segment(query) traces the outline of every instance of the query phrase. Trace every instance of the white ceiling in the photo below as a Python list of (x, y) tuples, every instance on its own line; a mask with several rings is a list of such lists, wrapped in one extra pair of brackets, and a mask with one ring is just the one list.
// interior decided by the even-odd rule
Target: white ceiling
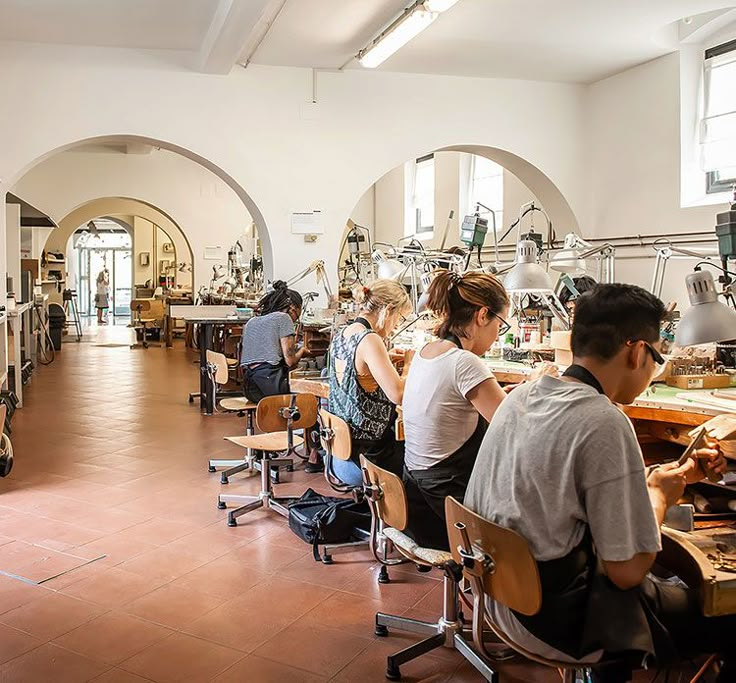
[(218, 0), (0, 0), (0, 40), (28, 42), (147, 49), (196, 50), (200, 47), (218, 4)]
[[(324, 68), (360, 68), (351, 58), (397, 16), (412, 0), (0, 0), (0, 40), (93, 46), (186, 51), (198, 57), (194, 62), (202, 71), (226, 73), (236, 61), (249, 59), (256, 64)], [(585, 83), (592, 82), (667, 53), (674, 47), (660, 40), (664, 28), (685, 17), (726, 7), (730, 0), (461, 0), (394, 56), (388, 59), (378, 70), (487, 77), (503, 77)]]

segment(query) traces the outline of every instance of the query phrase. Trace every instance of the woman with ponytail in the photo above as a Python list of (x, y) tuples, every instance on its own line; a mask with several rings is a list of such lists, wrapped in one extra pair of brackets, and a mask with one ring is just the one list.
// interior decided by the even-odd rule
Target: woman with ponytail
[(399, 375), (386, 348), (385, 341), (401, 321), (403, 317), (411, 312), (411, 305), (406, 291), (401, 284), (390, 280), (378, 280), (356, 291), (353, 296), (360, 304), (359, 317), (351, 324), (335, 332), (330, 348), (330, 387), (329, 410), (347, 422), (351, 431), (353, 460), (347, 462), (333, 460), (334, 474), (346, 484), (358, 486), (361, 482), (361, 473), (357, 463), (360, 454), (378, 465), (400, 476), (403, 469), (403, 444), (395, 440), (394, 427), (396, 416), (395, 406), (401, 403), (404, 391), (404, 376), (408, 370), (410, 357), (404, 357), (404, 374)]
[(428, 289), (427, 307), (440, 320), (435, 332), (439, 339), (426, 345), (416, 355), (407, 379), (403, 403), (403, 417), (405, 437), (405, 464), (404, 475), (409, 511), (408, 533), (422, 546), (448, 550), (444, 508), (445, 498), (450, 495), (462, 502), (479, 448), (489, 422), (506, 395), (481, 357), (509, 327), (507, 321), (509, 301), (503, 286), (494, 276), (481, 272), (468, 272), (462, 275), (448, 271), (439, 271)]

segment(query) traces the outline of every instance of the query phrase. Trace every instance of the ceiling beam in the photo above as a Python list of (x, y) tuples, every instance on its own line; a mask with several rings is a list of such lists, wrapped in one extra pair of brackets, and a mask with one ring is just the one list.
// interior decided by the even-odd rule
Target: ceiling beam
[(220, 0), (207, 33), (198, 54), (198, 69), (204, 73), (227, 74), (239, 60), (241, 56), (253, 43), (259, 43), (262, 38), (263, 24), (270, 26), (272, 13), (277, 14), (285, 0)]

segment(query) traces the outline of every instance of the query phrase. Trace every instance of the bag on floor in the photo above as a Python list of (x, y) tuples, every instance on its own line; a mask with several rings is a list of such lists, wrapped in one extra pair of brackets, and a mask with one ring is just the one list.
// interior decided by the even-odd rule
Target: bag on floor
[(289, 506), (288, 520), (290, 529), (301, 539), (312, 545), (315, 560), (320, 561), (318, 545), (349, 542), (354, 539), (354, 529), (370, 530), (371, 514), (366, 501), (358, 503), (350, 499), (322, 496), (309, 487), (300, 498)]

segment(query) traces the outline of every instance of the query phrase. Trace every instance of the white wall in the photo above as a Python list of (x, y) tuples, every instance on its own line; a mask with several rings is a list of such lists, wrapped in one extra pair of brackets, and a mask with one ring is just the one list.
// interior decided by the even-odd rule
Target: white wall
[[(217, 77), (181, 70), (157, 62), (152, 55), (135, 55), (123, 51), (6, 44), (0, 47), (0, 79), (4, 84), (0, 100), (0, 176), (7, 189), (41, 157), (61, 147), (96, 136), (131, 135), (161, 141), (163, 145), (181, 148), (219, 171), (249, 203), (248, 208), (259, 226), (269, 228), (263, 251), (269, 274), (288, 277), (314, 258), (325, 257), (333, 269), (345, 222), (361, 196), (376, 179), (408, 158), (453, 145), (486, 145), (514, 153), (542, 171), (567, 201), (561, 210), (573, 210), (578, 220), (587, 222), (582, 210), (586, 193), (586, 175), (582, 170), (584, 141), (581, 137), (584, 87), (550, 83), (365, 72), (319, 73), (317, 117), (303, 115), (311, 94), (311, 72), (305, 69), (250, 67)], [(314, 244), (306, 246), (301, 236), (289, 234), (289, 212), (315, 208), (324, 211), (327, 232)], [(89, 102), (114, 91), (115, 107), (90, 107)], [(217, 226), (195, 228), (201, 245), (206, 239), (199, 235)], [(473, 108), (457, 106), (472, 97)], [(417, 111), (431, 112), (431, 116), (416, 116)], [(54, 115), (50, 115), (48, 102), (54, 102)]]
[[(101, 197), (131, 197), (153, 205), (171, 217), (189, 239), (194, 255), (194, 272), (197, 285), (207, 283), (213, 262), (203, 259), (204, 246), (222, 245), (224, 254), (253, 220), (242, 202), (227, 184), (214, 174), (193, 161), (172, 152), (154, 149), (150, 154), (128, 154), (102, 150), (95, 151), (71, 151), (55, 155), (37, 165), (18, 182), (14, 189), (25, 200), (37, 206), (58, 222), (79, 205)], [(176, 251), (182, 255), (179, 261), (189, 260), (180, 240)], [(152, 260), (157, 256), (151, 251)]]
[[(154, 251), (154, 226), (151, 222), (136, 216), (133, 219), (133, 257), (134, 261), (133, 272), (133, 277), (134, 285), (144, 285), (148, 279), (151, 281), (151, 285), (154, 289), (157, 285), (154, 278), (154, 262), (158, 255)], [(141, 254), (146, 252), (149, 256), (149, 261), (147, 265), (141, 265)]]
[(16, 302), (21, 302), (20, 259), (21, 231), (21, 220), (20, 218), (21, 208), (19, 204), (5, 204), (5, 239), (3, 245), (6, 252), (6, 269), (3, 273), (12, 278), (15, 297)]
[[(582, 232), (597, 237), (630, 236), (652, 234), (710, 232), (715, 240), (715, 213), (725, 210), (725, 205), (681, 208), (680, 193), (680, 75), (678, 54), (671, 54), (591, 85), (587, 99), (588, 156), (584, 166), (590, 182), (590, 208), (585, 212), (591, 219)], [(617, 260), (617, 279), (649, 287), (654, 269), (653, 249), (625, 253), (650, 255), (647, 260)], [(683, 279), (696, 261), (671, 261), (667, 269), (663, 299), (679, 301), (681, 309), (688, 303)]]

